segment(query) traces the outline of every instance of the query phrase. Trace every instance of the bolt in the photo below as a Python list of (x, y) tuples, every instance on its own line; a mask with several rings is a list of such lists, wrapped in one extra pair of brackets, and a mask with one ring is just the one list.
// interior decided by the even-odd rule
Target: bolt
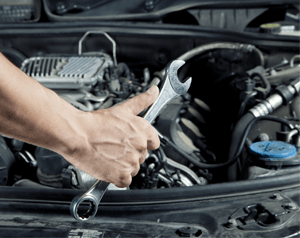
[(270, 198), (271, 199), (278, 200), (282, 200), (282, 196), (278, 193), (273, 194)]
[(56, 12), (59, 14), (64, 14), (66, 11), (66, 7), (64, 3), (65, 2), (58, 2), (56, 5)]
[(284, 207), (286, 209), (292, 210), (296, 210), (297, 208), (297, 206), (293, 203), (288, 203), (281, 206)]
[(146, 0), (145, 3), (145, 9), (148, 11), (150, 11), (154, 9), (154, 1), (152, 0)]
[[(260, 135), (259, 133), (258, 140), (261, 141), (269, 141), (270, 140), (269, 135), (265, 133), (261, 133)], [(262, 147), (264, 147), (263, 145)]]
[(237, 221), (235, 219), (231, 218), (228, 220), (228, 224), (227, 222), (226, 227), (231, 228), (238, 226)]

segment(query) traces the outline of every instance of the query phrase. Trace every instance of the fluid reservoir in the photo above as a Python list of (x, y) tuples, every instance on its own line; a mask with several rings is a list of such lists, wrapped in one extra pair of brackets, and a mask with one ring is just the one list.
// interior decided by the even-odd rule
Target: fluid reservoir
[(281, 25), (278, 23), (266, 23), (268, 24), (264, 24), (260, 25), (260, 32), (267, 33), (276, 33), (280, 32), (281, 28)]
[(300, 167), (300, 155), (295, 146), (281, 141), (262, 141), (251, 144), (249, 151), (250, 155), (248, 159), (251, 165), (243, 170), (243, 179), (254, 179), (260, 177), (272, 176), (294, 172), (299, 171)]

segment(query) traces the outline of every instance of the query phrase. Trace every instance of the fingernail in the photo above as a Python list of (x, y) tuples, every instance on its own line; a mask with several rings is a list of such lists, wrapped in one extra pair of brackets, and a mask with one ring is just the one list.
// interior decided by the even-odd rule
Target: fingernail
[(149, 93), (147, 94), (152, 94), (156, 91), (156, 87), (154, 86), (153, 86), (145, 92)]

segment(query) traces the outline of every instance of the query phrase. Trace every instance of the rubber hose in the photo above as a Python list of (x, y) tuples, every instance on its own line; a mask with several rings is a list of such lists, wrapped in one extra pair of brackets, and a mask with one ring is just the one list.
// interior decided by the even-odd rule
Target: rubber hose
[[(220, 49), (243, 50), (252, 52), (251, 51), (255, 52), (258, 56), (260, 60), (260, 65), (264, 66), (265, 62), (264, 57), (261, 51), (253, 45), (247, 44), (236, 43), (224, 42), (219, 42), (217, 43), (213, 43), (201, 45), (185, 53), (177, 58), (178, 60), (182, 60), (187, 61), (192, 58), (199, 55), (207, 52), (208, 51)], [(161, 75), (164, 76), (166, 68), (163, 68), (160, 72)]]
[[(249, 112), (248, 112), (239, 120), (234, 128), (232, 135), (231, 142), (229, 150), (229, 154), (228, 159), (229, 160), (234, 157), (236, 153), (241, 139), (245, 130), (245, 129), (251, 120), (255, 118), (253, 114)], [(237, 162), (234, 162), (228, 169), (228, 181), (236, 181), (237, 169)]]

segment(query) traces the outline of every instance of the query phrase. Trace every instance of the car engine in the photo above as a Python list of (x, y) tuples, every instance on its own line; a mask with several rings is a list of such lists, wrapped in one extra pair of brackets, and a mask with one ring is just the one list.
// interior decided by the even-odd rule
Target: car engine
[[(149, 151), (146, 160), (141, 166), (139, 173), (134, 177), (131, 186), (125, 189), (166, 189), (172, 187), (205, 186), (207, 184), (254, 179), (288, 173), (299, 169), (300, 161), (299, 149), (300, 145), (300, 99), (299, 95), (300, 89), (300, 55), (288, 53), (280, 57), (271, 53), (263, 52), (254, 45), (232, 42), (221, 42), (201, 45), (178, 57), (187, 63), (179, 73), (181, 79), (189, 76), (193, 76), (193, 83), (188, 93), (175, 99), (162, 110), (153, 125), (162, 136), (160, 149), (153, 151)], [(21, 69), (43, 85), (53, 90), (62, 98), (78, 109), (87, 112), (111, 107), (143, 92), (153, 85), (160, 86), (164, 78), (164, 69), (152, 73), (148, 67), (140, 68), (138, 75), (125, 62), (117, 62), (114, 43), (110, 36), (104, 33), (113, 44), (113, 57), (103, 51), (82, 53), (81, 45), (86, 35), (79, 41), (79, 53), (75, 55), (52, 54), (27, 58), (21, 63)], [(97, 180), (73, 166), (60, 155), (44, 148), (34, 146), (15, 139), (2, 136), (0, 140), (0, 185), (28, 187), (38, 187), (80, 189), (87, 189)], [(110, 184), (109, 189), (120, 189)]]

